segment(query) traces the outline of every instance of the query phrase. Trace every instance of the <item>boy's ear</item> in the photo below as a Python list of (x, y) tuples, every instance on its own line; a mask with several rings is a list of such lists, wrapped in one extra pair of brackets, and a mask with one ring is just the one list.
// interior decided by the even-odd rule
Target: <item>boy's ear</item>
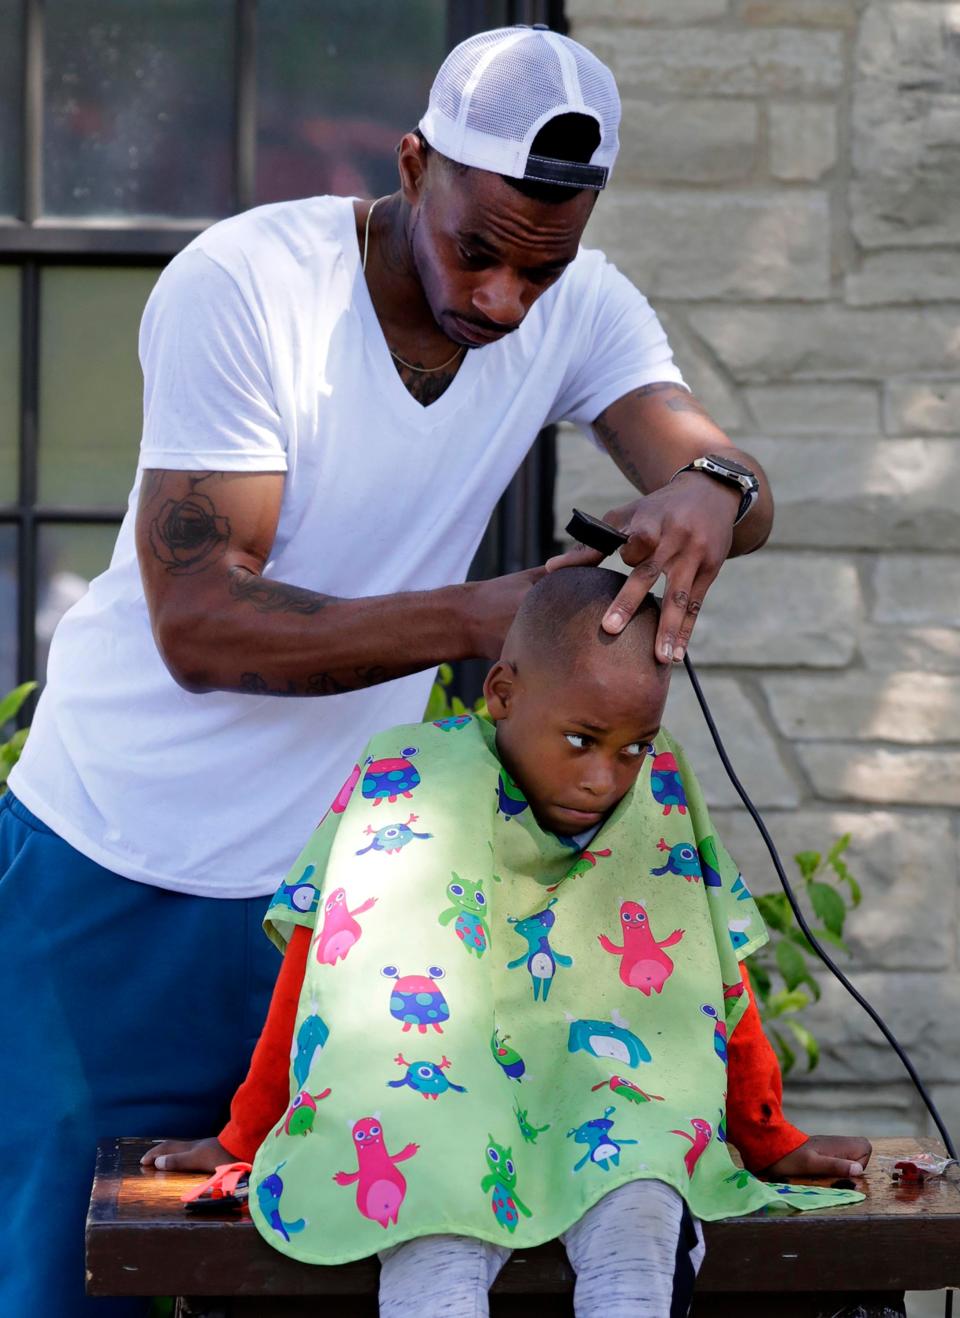
[(515, 688), (516, 675), (511, 665), (502, 660), (498, 660), (488, 673), (483, 686), (483, 693), (489, 715), (495, 722), (508, 718)]

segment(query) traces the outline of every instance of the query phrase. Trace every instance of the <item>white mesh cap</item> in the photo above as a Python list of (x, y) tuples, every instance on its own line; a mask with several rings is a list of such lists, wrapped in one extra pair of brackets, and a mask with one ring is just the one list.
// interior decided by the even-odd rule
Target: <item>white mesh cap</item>
[[(431, 89), (428, 108), (418, 127), (431, 147), (458, 163), (516, 178), (597, 190), (605, 187), (617, 155), (620, 100), (611, 70), (582, 45), (541, 25), (519, 25), (476, 34), (455, 47), (442, 64)], [(530, 155), (531, 144), (542, 127), (556, 116), (571, 113), (586, 115), (598, 121), (601, 137), (589, 163), (579, 164)]]

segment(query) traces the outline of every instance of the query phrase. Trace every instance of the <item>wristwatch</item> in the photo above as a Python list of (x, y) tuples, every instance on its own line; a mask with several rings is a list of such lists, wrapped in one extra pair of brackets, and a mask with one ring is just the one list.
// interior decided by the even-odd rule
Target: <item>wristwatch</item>
[(738, 487), (742, 493), (739, 508), (733, 526), (737, 526), (747, 515), (759, 497), (759, 481), (753, 472), (742, 464), (730, 458), (716, 454), (710, 454), (696, 459), (678, 470), (671, 479), (683, 472), (693, 470), (702, 472), (722, 482)]

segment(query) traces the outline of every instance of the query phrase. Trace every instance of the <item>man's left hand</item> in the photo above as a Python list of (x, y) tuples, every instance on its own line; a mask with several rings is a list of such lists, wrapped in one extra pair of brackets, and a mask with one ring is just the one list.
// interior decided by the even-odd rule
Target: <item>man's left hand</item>
[[(661, 575), (667, 576), (656, 644), (657, 658), (664, 662), (681, 662), (706, 594), (730, 552), (734, 522), (740, 502), (740, 492), (697, 472), (686, 472), (653, 493), (608, 512), (603, 519), (630, 537), (619, 552), (624, 562), (634, 569), (603, 618), (603, 628), (614, 635), (622, 630)], [(603, 555), (579, 545), (547, 562), (547, 571), (571, 566), (600, 564)]]
[(872, 1146), (868, 1140), (862, 1137), (830, 1136), (815, 1136), (809, 1138), (806, 1142), (764, 1170), (763, 1175), (769, 1177), (846, 1177), (862, 1175), (872, 1153)]

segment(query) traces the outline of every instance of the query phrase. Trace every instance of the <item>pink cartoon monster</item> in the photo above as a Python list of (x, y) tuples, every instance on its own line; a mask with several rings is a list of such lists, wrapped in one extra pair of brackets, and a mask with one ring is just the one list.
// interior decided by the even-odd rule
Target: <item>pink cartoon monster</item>
[(338, 959), (344, 959), (361, 935), (362, 929), (355, 917), (371, 909), (376, 904), (377, 898), (370, 898), (352, 911), (347, 908), (345, 888), (339, 887), (332, 892), (325, 903), (323, 924), (314, 941), (318, 963), (334, 965)]
[(713, 1136), (713, 1129), (709, 1122), (701, 1118), (690, 1119), (690, 1123), (695, 1133), (695, 1137), (684, 1131), (674, 1129), (670, 1132), (679, 1136), (690, 1142), (691, 1147), (686, 1152), (684, 1160), (688, 1175), (692, 1177), (698, 1161), (708, 1146)]
[(345, 1186), (357, 1183), (356, 1206), (361, 1215), (380, 1224), (385, 1229), (392, 1223), (397, 1224), (399, 1210), (406, 1195), (406, 1180), (394, 1165), (418, 1153), (419, 1145), (411, 1142), (395, 1155), (389, 1155), (386, 1149), (379, 1117), (373, 1116), (360, 1119), (352, 1125), (352, 1134), (358, 1165), (357, 1172), (338, 1172), (332, 1177), (338, 1185)]
[(624, 901), (620, 908), (620, 918), (624, 945), (618, 946), (603, 934), (598, 936), (598, 940), (605, 951), (621, 957), (619, 973), (623, 984), (637, 989), (649, 997), (652, 991), (659, 993), (674, 970), (674, 963), (662, 949), (677, 944), (684, 935), (684, 930), (676, 930), (666, 939), (659, 941), (654, 938), (645, 909), (636, 902)]
[(322, 825), (330, 813), (339, 814), (345, 811), (360, 778), (361, 773), (360, 764), (355, 764), (354, 768), (339, 790), (330, 806), (320, 821), (318, 828)]

